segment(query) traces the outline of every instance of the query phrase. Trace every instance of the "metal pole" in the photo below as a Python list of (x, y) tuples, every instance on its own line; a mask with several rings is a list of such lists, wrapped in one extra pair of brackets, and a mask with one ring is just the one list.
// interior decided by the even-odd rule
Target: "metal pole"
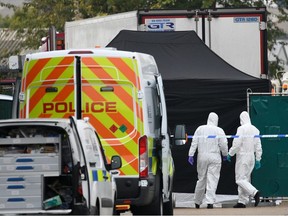
[(76, 81), (75, 79), (76, 85), (75, 93), (76, 95), (76, 108), (75, 112), (76, 116), (76, 119), (81, 119), (82, 117), (82, 95), (81, 91), (82, 87), (81, 76), (81, 57), (79, 56), (75, 56), (76, 64), (75, 66), (76, 76), (75, 75)]
[(54, 26), (51, 26), (49, 30), (49, 41), (50, 39), (49, 47), (49, 51), (57, 50), (56, 49), (56, 30)]
[(212, 11), (208, 10), (208, 21), (209, 35), (209, 47), (211, 50), (211, 23), (212, 19), (211, 12)]

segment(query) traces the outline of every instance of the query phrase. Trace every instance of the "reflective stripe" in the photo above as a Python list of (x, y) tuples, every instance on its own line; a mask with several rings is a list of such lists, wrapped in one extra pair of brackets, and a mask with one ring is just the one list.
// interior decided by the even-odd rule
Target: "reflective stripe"
[[(93, 181), (100, 181), (98, 182), (105, 181), (111, 181), (111, 177), (109, 173), (110, 172), (108, 172), (105, 170), (94, 170), (92, 171)], [(103, 178), (106, 177), (108, 178)]]

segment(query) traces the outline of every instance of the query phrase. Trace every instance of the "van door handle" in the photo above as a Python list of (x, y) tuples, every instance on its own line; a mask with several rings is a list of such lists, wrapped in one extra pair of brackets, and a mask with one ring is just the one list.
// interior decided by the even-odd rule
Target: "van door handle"
[(89, 166), (92, 167), (96, 167), (96, 162), (89, 162)]

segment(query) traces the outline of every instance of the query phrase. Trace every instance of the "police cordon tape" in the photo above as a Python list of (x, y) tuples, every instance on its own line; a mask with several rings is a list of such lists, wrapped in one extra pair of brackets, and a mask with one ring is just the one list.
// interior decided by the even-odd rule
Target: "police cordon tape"
[(228, 138), (226, 139), (233, 138), (241, 138), (239, 137), (244, 138), (287, 138), (288, 136), (288, 134), (272, 134), (270, 135), (241, 135), (243, 136), (235, 135), (227, 135), (223, 136), (215, 135), (199, 136), (188, 135), (187, 137), (190, 138), (212, 138), (210, 139), (219, 138)]

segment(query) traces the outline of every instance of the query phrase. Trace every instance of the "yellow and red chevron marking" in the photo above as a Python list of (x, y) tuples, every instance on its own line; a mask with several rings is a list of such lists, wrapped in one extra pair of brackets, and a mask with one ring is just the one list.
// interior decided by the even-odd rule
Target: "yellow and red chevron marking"
[[(139, 78), (138, 71), (135, 71), (135, 66), (133, 60), (134, 59), (126, 58), (114, 58), (110, 57), (106, 58), (88, 57), (83, 57), (82, 60), (83, 65), (87, 66), (87, 67), (91, 73), (87, 73), (88, 76), (92, 74), (93, 74), (101, 80), (113, 80), (117, 81), (117, 79), (120, 80), (127, 80), (131, 82), (136, 88), (139, 87)], [(117, 69), (117, 71), (114, 71), (118, 74), (113, 74), (110, 69), (113, 68)], [(82, 73), (82, 76), (85, 76), (85, 73)]]
[[(24, 70), (23, 78), (22, 83), (22, 92), (25, 92), (25, 95), (27, 95), (27, 90), (32, 83), (37, 83), (38, 87), (42, 85), (40, 82), (49, 81), (51, 85), (57, 81), (62, 74), (66, 71), (69, 66), (73, 65), (74, 61), (74, 57), (60, 57), (58, 58), (48, 58), (36, 60), (31, 60), (27, 66)], [(39, 90), (30, 95), (29, 102), (29, 114), (33, 110), (37, 103), (41, 98), (44, 95), (43, 88), (39, 88)], [(26, 116), (26, 110), (27, 102), (21, 106), (20, 117), (25, 118)], [(49, 68), (50, 72), (45, 73), (47, 74), (42, 73), (44, 68)], [(55, 67), (56, 64), (59, 67)], [(73, 70), (72, 73), (73, 76)]]
[[(139, 91), (140, 85), (139, 76), (137, 68), (137, 62), (134, 60), (126, 58), (127, 59), (113, 58), (90, 58), (86, 57), (82, 59), (83, 66), (85, 66), (88, 68), (82, 74), (82, 79), (84, 80), (86, 79), (89, 83), (89, 80), (98, 80), (103, 82), (101, 83), (114, 84), (118, 84), (122, 80), (128, 80)], [(117, 96), (124, 102), (133, 101), (132, 97), (137, 95), (132, 95), (128, 93), (121, 87), (117, 92)], [(142, 107), (139, 107), (138, 102), (136, 105), (138, 110), (137, 115), (140, 119), (142, 125), (143, 119)], [(111, 68), (117, 68), (117, 72), (118, 72), (116, 77), (110, 74), (109, 73)], [(94, 72), (98, 70), (98, 73)], [(105, 67), (102, 66), (105, 65)]]
[[(103, 93), (96, 91), (97, 87), (93, 81), (95, 80), (99, 81), (98, 85), (113, 85), (114, 89), (112, 101), (121, 101), (122, 105), (123, 111), (120, 110), (116, 113), (106, 113), (106, 115), (102, 115), (102, 118), (97, 115), (90, 115), (91, 122), (96, 129), (102, 139), (101, 140), (105, 148), (105, 152), (110, 156), (118, 154), (124, 157), (125, 162), (121, 171), (122, 174), (127, 174), (129, 175), (138, 174), (138, 140), (141, 134), (138, 130), (142, 128), (143, 121), (142, 104), (136, 100), (137, 96), (138, 95), (132, 95), (133, 92), (127, 88), (123, 87), (129, 83), (135, 94), (140, 87), (138, 72), (136, 63), (131, 59), (101, 58), (82, 58), (82, 67), (86, 67), (82, 74), (84, 80), (85, 80), (91, 84), (86, 87), (82, 86), (83, 92), (90, 98), (87, 100), (98, 101), (106, 101), (111, 99), (109, 94), (106, 98)], [(123, 124), (128, 128), (126, 137), (121, 136), (119, 141), (119, 136), (108, 128), (109, 120), (112, 120), (110, 124), (116, 124), (118, 127)], [(134, 112), (137, 116), (137, 125), (134, 126)], [(115, 67), (117, 70), (117, 74), (114, 73), (116, 72), (110, 69)], [(135, 102), (136, 110), (133, 107)], [(109, 74), (110, 71), (114, 74)], [(108, 124), (104, 125), (103, 124), (108, 123)]]
[[(102, 142), (105, 147), (105, 152), (109, 159), (114, 154), (121, 155), (123, 163), (121, 174), (134, 175), (138, 175), (138, 140), (143, 132), (143, 123), (142, 102), (137, 100), (137, 93), (140, 88), (139, 77), (137, 67), (137, 61), (132, 59), (126, 58), (121, 59), (115, 58), (90, 58), (82, 57), (82, 102), (83, 116), (88, 116), (92, 125), (96, 128)], [(67, 118), (74, 113), (74, 102), (73, 57), (58, 57), (60, 58), (34, 60), (29, 63), (28, 67), (28, 71), (24, 80), (24, 86), (21, 90), (30, 89), (30, 96), (29, 101), (21, 108), (25, 112), (27, 104), (29, 103), (29, 117)], [(117, 112), (113, 112), (91, 113), (90, 104), (101, 101), (102, 103), (112, 101), (120, 105)], [(62, 103), (69, 104), (69, 111), (65, 112), (44, 112), (43, 107), (46, 102), (51, 104)], [(99, 86), (114, 85), (114, 94), (106, 95), (100, 92)], [(57, 87), (58, 92), (46, 93), (45, 88), (50, 87)], [(125, 131), (119, 131), (120, 125), (124, 125)], [(112, 126), (117, 129), (111, 130)]]
[[(100, 115), (96, 114), (101, 120), (101, 116), (102, 118), (106, 118), (110, 117), (111, 121), (114, 121), (117, 125), (121, 125), (124, 124), (129, 129), (125, 132), (127, 133), (131, 133), (134, 129), (133, 107), (132, 98), (129, 100), (124, 99), (124, 100), (125, 101), (121, 100), (120, 94), (117, 99), (113, 97), (112, 101), (120, 101), (125, 102), (120, 106), (125, 106), (125, 113), (118, 110), (118, 112), (112, 113), (107, 113), (107, 112)], [(112, 99), (110, 98), (106, 98), (101, 95), (95, 88), (94, 86), (83, 86), (82, 89), (83, 93), (86, 94), (87, 97), (84, 98), (84, 100), (91, 101), (108, 101)], [(101, 137), (104, 138), (116, 138), (115, 135), (111, 136), (111, 135), (99, 132)], [(126, 114), (125, 115), (129, 114), (133, 116), (132, 117), (128, 119), (128, 118), (122, 115)], [(115, 87), (114, 89), (115, 89), (113, 94), (114, 96), (117, 91), (115, 88), (119, 89), (119, 87)]]

